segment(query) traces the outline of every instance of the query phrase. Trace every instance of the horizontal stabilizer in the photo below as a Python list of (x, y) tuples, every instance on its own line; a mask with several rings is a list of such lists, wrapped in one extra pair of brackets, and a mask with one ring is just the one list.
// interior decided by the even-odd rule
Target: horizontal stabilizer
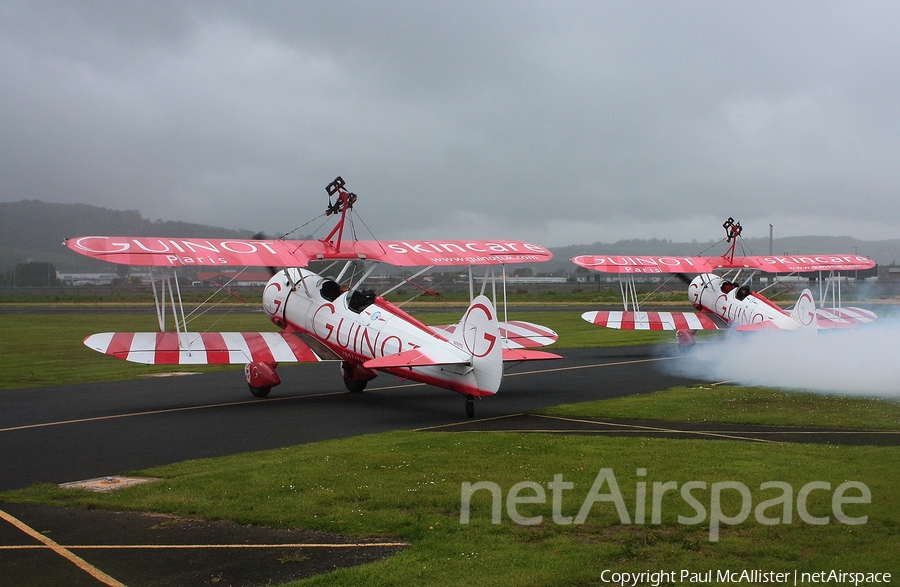
[(627, 330), (715, 330), (727, 327), (708, 313), (686, 312), (653, 312), (631, 311), (593, 311), (582, 314), (582, 319), (593, 324), (609, 328)]
[(820, 308), (816, 310), (818, 326), (820, 328), (843, 328), (856, 327), (873, 321), (877, 319), (877, 315), (873, 312), (862, 308), (850, 307), (843, 307), (841, 308)]
[[(524, 321), (499, 322), (500, 330), (500, 335), (503, 340), (503, 349), (531, 348), (547, 346), (556, 342), (558, 338), (557, 333), (551, 329), (544, 326)], [(432, 329), (449, 337), (453, 334), (457, 326), (456, 324), (449, 325), (431, 326)]]
[[(785, 330), (785, 328), (780, 327), (772, 320), (764, 320), (766, 321), (752, 323), (738, 326), (734, 329), (739, 332), (755, 332), (764, 331)], [(799, 325), (795, 328), (791, 328), (791, 330), (795, 330), (799, 329)]]
[(362, 365), (366, 368), (373, 369), (417, 367), (443, 365), (471, 365), (470, 359), (443, 347), (422, 347), (368, 360)]
[(291, 362), (316, 362), (323, 360), (294, 334), (274, 332), (190, 332), (186, 333), (168, 332), (145, 332), (131, 333), (117, 332), (91, 335), (84, 340), (85, 345), (99, 352), (132, 362), (147, 364), (170, 364), (174, 365), (189, 364), (245, 364), (257, 361), (272, 363)]
[(556, 354), (543, 351), (539, 351), (518, 349), (503, 349), (502, 356), (504, 362), (517, 362), (539, 360), (562, 359), (563, 357)]

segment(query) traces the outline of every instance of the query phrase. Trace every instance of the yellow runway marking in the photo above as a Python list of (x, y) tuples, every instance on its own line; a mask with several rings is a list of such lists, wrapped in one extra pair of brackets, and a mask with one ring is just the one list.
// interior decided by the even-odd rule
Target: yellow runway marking
[(173, 408), (146, 411), (93, 417), (18, 426), (0, 429), (0, 433), (14, 431), (71, 424), (109, 420), (178, 412), (259, 403), (268, 403), (291, 400), (345, 394), (350, 392), (344, 391), (305, 395), (249, 400)]
[(95, 567), (83, 559), (79, 557), (67, 549), (28, 526), (16, 518), (0, 509), (0, 517), (29, 536), (43, 544), (42, 548), (48, 548), (57, 554), (65, 558), (90, 575), (99, 581), (111, 587), (126, 587), (125, 585)]
[[(641, 433), (652, 432), (708, 436), (747, 441), (748, 440), (765, 443), (777, 443), (778, 441), (746, 436), (739, 436), (732, 433), (712, 431), (702, 431), (671, 429), (670, 428), (618, 423), (536, 414), (528, 414), (520, 413), (481, 419), (471, 420), (417, 429), (413, 431), (422, 431), (437, 430), (519, 416), (527, 416), (559, 420), (566, 422), (585, 423), (597, 426), (606, 426), (620, 428), (627, 432)], [(574, 429), (570, 430), (562, 429), (505, 429), (500, 431), (506, 433), (533, 433), (564, 434), (568, 433), (583, 434), (587, 433), (596, 434), (612, 433), (621, 431), (597, 429)]]
[(476, 419), (460, 421), (452, 423), (414, 429), (415, 432), (454, 427), (455, 426), (460, 426), (496, 420), (525, 415), (520, 413), (521, 414), (516, 414), (502, 415), (493, 417)]
[(684, 357), (676, 356), (670, 357), (663, 357), (647, 359), (639, 359), (606, 363), (598, 363), (587, 365), (579, 365), (575, 366), (546, 369), (524, 372), (520, 372), (504, 374), (504, 377), (509, 377), (545, 373), (596, 368), (655, 362), (680, 359)]
[(570, 422), (586, 423), (631, 429), (636, 431), (653, 432), (672, 433), (705, 436), (713, 436), (728, 439), (745, 440), (749, 440), (766, 443), (777, 443), (777, 441), (729, 434), (710, 432), (673, 429), (662, 427), (647, 426), (631, 424), (627, 424), (608, 422), (599, 422), (590, 420), (535, 414), (533, 416)]
[[(337, 549), (346, 548), (389, 547), (408, 547), (410, 543), (396, 542), (387, 543), (297, 543), (275, 544), (204, 544), (192, 545), (188, 544), (106, 545), (76, 545), (58, 546), (65, 550), (121, 550), (148, 549), (154, 550), (167, 549), (269, 549), (290, 548), (294, 549), (307, 548)], [(20, 550), (43, 549), (49, 548), (49, 546), (39, 545), (0, 545), (0, 550)]]

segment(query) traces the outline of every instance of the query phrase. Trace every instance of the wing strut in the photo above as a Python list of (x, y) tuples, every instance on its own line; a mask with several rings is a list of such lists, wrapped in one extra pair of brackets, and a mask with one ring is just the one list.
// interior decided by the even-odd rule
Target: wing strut
[(176, 270), (171, 267), (172, 275), (169, 274), (169, 268), (164, 268), (160, 280), (160, 291), (157, 290), (155, 277), (151, 266), (151, 285), (154, 297), (154, 302), (157, 315), (158, 326), (160, 332), (166, 332), (166, 296), (168, 292), (175, 328), (180, 346), (187, 343), (187, 324)]
[(639, 304), (634, 275), (630, 273), (628, 274), (620, 274), (619, 283), (623, 301), (624, 310), (629, 312), (629, 302), (631, 305), (633, 311), (639, 311)]
[[(495, 308), (499, 308), (497, 297), (496, 278), (495, 266), (491, 265), (485, 268), (485, 273), (480, 291), (480, 295), (484, 295), (489, 275), (492, 287), (492, 301)], [(504, 319), (504, 323), (508, 322), (506, 277), (505, 264), (501, 264), (502, 295)], [(469, 266), (470, 288), (470, 305), (472, 296), (472, 265)]]
[(507, 287), (506, 280), (505, 263), (502, 266), (502, 282), (503, 296), (504, 318), (504, 323), (508, 323), (507, 308)]
[[(836, 274), (834, 270), (830, 271), (827, 278), (823, 278), (823, 271), (819, 270), (819, 308), (825, 308), (829, 294), (829, 288), (831, 291), (831, 308), (842, 308), (841, 289), (841, 283), (840, 276)], [(825, 282), (823, 290), (823, 281)]]

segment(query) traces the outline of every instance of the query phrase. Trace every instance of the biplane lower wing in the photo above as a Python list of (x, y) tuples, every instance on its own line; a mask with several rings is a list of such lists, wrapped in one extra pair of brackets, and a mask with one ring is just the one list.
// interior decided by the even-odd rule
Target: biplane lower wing
[(127, 361), (146, 364), (194, 365), (211, 364), (245, 364), (253, 362), (279, 363), (284, 362), (316, 362), (324, 360), (294, 334), (274, 332), (135, 332), (109, 332), (91, 335), (84, 340), (84, 344), (94, 350)]
[(593, 311), (582, 314), (582, 319), (599, 326), (616, 329), (629, 330), (715, 330), (727, 328), (724, 323), (708, 313), (690, 312), (654, 312), (632, 311)]

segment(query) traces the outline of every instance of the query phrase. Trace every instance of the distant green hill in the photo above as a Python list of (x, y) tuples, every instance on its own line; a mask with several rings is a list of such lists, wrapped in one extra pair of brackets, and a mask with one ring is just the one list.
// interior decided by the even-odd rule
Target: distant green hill
[(25, 200), (18, 202), (0, 203), (0, 270), (13, 269), (18, 263), (30, 261), (49, 262), (62, 272), (86, 272), (109, 271), (109, 264), (78, 255), (62, 246), (64, 239), (75, 236), (100, 235), (170, 236), (226, 238), (247, 238), (255, 234), (248, 230), (234, 230), (189, 223), (169, 221), (153, 221), (143, 218), (137, 210), (120, 211), (81, 204), (65, 204), (49, 203), (33, 200)]

